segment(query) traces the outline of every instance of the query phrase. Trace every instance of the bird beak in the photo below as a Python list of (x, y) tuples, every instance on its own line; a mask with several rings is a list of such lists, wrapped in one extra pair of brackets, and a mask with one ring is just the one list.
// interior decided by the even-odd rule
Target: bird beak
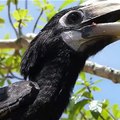
[[(84, 6), (82, 9), (86, 18), (85, 19), (82, 23), (82, 27), (79, 30), (81, 35), (82, 41), (81, 40), (79, 44), (80, 44), (78, 52), (79, 51), (83, 50), (85, 51), (89, 50), (88, 47), (86, 48), (86, 46), (95, 47), (99, 45), (99, 47), (102, 41), (103, 47), (102, 44), (98, 51), (107, 45), (120, 39), (120, 22), (115, 22), (118, 21), (120, 18), (120, 2), (98, 2), (96, 3)], [(95, 53), (90, 53), (93, 54)]]
[[(83, 28), (81, 28), (81, 32), (82, 32), (84, 38), (88, 38), (100, 36), (113, 36), (117, 38), (120, 38), (120, 23), (118, 22), (114, 22), (120, 19), (120, 2), (114, 2), (104, 1), (102, 2), (98, 2), (88, 5), (86, 5), (86, 6), (82, 8), (83, 13), (84, 12), (86, 19), (82, 22)], [(85, 34), (86, 33), (88, 34)]]
[[(85, 37), (85, 39), (88, 38), (86, 39), (101, 37), (106, 36), (110, 36), (114, 38), (113, 41), (113, 42), (120, 39), (120, 22), (116, 22), (112, 23), (102, 23), (98, 24), (94, 23), (91, 25), (89, 25), (85, 27), (82, 29), (81, 30), (84, 39)], [(87, 30), (87, 35), (86, 33)]]

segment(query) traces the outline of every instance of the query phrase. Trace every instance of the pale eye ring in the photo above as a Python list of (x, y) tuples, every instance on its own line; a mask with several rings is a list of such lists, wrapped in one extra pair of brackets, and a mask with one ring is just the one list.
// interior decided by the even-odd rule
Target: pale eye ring
[(74, 11), (76, 12), (72, 12), (67, 16), (66, 21), (67, 24), (77, 24), (82, 22), (84, 16), (82, 11), (77, 12), (79, 11)]

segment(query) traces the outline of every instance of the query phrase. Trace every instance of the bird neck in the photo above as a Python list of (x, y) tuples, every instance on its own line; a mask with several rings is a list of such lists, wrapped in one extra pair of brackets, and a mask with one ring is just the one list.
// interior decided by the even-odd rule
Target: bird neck
[[(41, 111), (44, 116), (44, 120), (49, 120), (49, 119), (54, 120), (58, 120), (58, 119), (61, 115), (64, 110), (68, 104), (71, 94), (73, 88), (79, 73), (83, 67), (85, 62), (85, 60), (79, 60), (81, 59), (77, 56), (68, 56), (64, 59), (60, 57), (49, 62), (45, 64), (42, 70), (37, 74), (35, 79), (39, 85), (40, 87), (40, 91), (39, 93), (41, 106), (42, 104), (46, 104), (46, 106), (44, 110), (42, 109)], [(47, 108), (47, 116), (49, 116), (45, 119), (46, 111)], [(40, 108), (41, 110), (41, 107)]]

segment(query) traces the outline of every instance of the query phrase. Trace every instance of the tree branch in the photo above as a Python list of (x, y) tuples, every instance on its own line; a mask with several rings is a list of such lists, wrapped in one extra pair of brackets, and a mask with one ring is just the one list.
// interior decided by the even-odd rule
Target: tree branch
[[(83, 70), (84, 71), (88, 73), (96, 75), (110, 80), (114, 82), (115, 83), (120, 83), (120, 70), (118, 70), (105, 66), (100, 65), (89, 61), (87, 61)], [(22, 48), (27, 48), (30, 42), (36, 35), (37, 34), (27, 34), (27, 35), (20, 38), (16, 40), (15, 39), (11, 39), (6, 41), (4, 40), (0, 40), (0, 49), (11, 48), (17, 50), (21, 49)]]
[(27, 48), (27, 47), (32, 39), (33, 39), (33, 36), (35, 37), (35, 35), (33, 35), (31, 38), (31, 34), (30, 36), (24, 36), (18, 39), (10, 39), (5, 41), (4, 39), (0, 39), (0, 49), (4, 49), (8, 48), (17, 50), (21, 48)]
[(120, 70), (116, 70), (112, 68), (106, 66), (100, 65), (96, 63), (90, 62), (92, 61), (87, 61), (83, 70), (84, 71), (88, 73), (96, 75), (107, 79), (111, 80), (115, 83), (120, 83)]
[[(28, 42), (28, 41), (24, 39), (20, 39), (19, 41), (15, 41), (16, 40), (12, 39), (8, 41), (5, 41), (1, 40), (0, 44), (0, 48), (3, 49), (4, 49), (8, 48), (17, 50), (21, 48), (27, 47), (29, 43)], [(17, 43), (19, 42), (20, 44)]]

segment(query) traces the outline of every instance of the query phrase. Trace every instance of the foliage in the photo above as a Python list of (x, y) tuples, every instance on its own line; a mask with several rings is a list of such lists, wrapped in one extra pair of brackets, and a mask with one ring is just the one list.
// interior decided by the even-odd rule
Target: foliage
[[(93, 92), (99, 92), (102, 90), (101, 89), (97, 87), (97, 83), (102, 81), (99, 80), (94, 82), (93, 82), (87, 78), (85, 73), (81, 73), (79, 77), (80, 79), (77, 81), (76, 86), (81, 89), (75, 91), (71, 99), (69, 106), (64, 113), (61, 119), (62, 120), (116, 120), (120, 119), (120, 109), (118, 105), (118, 104), (113, 105), (111, 106), (108, 100), (104, 100), (100, 101), (95, 99)], [(64, 0), (61, 5), (57, 8), (51, 3), (47, 0), (33, 0), (32, 2), (33, 6), (37, 8), (38, 10), (38, 18), (34, 18), (29, 9), (28, 8), (29, 1), (28, 0), (24, 0), (24, 8), (20, 7), (19, 8), (20, 2), (20, 0), (6, 0), (6, 4), (0, 4), (0, 12), (4, 11), (4, 9), (7, 9), (9, 22), (12, 27), (18, 38), (24, 35), (24, 34), (23, 30), (28, 26), (29, 22), (35, 21), (33, 25), (32, 23), (33, 31), (34, 32), (38, 29), (43, 27), (42, 25), (38, 25), (39, 21), (45, 23), (50, 20), (52, 16), (53, 16), (58, 12), (66, 7), (72, 3), (76, 3), (77, 4), (82, 2), (85, 0), (78, 0), (80, 1), (74, 0)], [(22, 79), (19, 73), (21, 57), (23, 54), (25, 50), (23, 49), (1, 49), (0, 52), (0, 87), (4, 86), (5, 83), (11, 84), (13, 78), (14, 79)], [(0, 25), (4, 25), (7, 21), (1, 15), (0, 18)], [(5, 34), (7, 35), (3, 36), (5, 41), (6, 41), (10, 38), (10, 34)], [(10, 9), (14, 7), (14, 11)]]
[[(0, 17), (0, 24), (3, 24), (4, 23), (4, 19)], [(0, 12), (4, 9), (4, 5), (0, 5)]]
[(14, 18), (16, 22), (14, 23), (14, 27), (17, 28), (18, 28), (20, 23), (22, 26), (26, 26), (26, 23), (32, 20), (32, 17), (28, 15), (28, 10), (24, 9), (18, 9), (14, 11), (13, 14), (13, 18)]
[(65, 112), (63, 116), (64, 117), (60, 119), (63, 120), (116, 120), (120, 119), (120, 109), (118, 104), (116, 104), (111, 107), (109, 101), (107, 100), (101, 100), (103, 101), (97, 100), (94, 97), (93, 91), (94, 92), (100, 92), (101, 90), (101, 89), (97, 87), (97, 83), (101, 82), (101, 80), (96, 80), (98, 81), (92, 82), (92, 81), (87, 79), (85, 73), (81, 73), (80, 75), (80, 79), (78, 80), (76, 84), (80, 89), (75, 92), (72, 97), (69, 106)]

